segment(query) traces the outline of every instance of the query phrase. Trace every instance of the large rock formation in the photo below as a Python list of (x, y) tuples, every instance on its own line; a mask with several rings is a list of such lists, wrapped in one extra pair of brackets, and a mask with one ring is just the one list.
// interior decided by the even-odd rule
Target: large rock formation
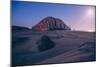
[(71, 28), (64, 24), (64, 22), (60, 19), (52, 17), (47, 17), (45, 18), (38, 23), (38, 24), (31, 28), (34, 30), (41, 31), (55, 30), (71, 30)]
[(56, 45), (55, 42), (54, 42), (50, 39), (51, 38), (45, 35), (43, 36), (42, 36), (40, 40), (37, 41), (39, 51), (42, 52), (40, 51), (45, 51), (52, 48)]

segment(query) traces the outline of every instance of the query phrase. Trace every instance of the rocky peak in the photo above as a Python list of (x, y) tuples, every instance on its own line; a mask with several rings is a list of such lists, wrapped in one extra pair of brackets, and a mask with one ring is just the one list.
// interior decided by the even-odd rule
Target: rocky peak
[(64, 23), (61, 19), (57, 18), (55, 18), (50, 16), (48, 17), (47, 17), (42, 20), (36, 25), (31, 28), (38, 31), (42, 31), (55, 30), (71, 30), (70, 27), (69, 27), (65, 24)]

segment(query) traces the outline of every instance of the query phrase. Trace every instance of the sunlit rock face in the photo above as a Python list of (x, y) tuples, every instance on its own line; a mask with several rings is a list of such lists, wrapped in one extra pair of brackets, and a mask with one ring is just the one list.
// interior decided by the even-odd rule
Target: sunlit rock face
[(38, 23), (38, 24), (31, 28), (34, 30), (41, 31), (57, 30), (71, 30), (71, 28), (64, 24), (64, 23), (61, 19), (52, 17), (47, 17), (45, 18)]

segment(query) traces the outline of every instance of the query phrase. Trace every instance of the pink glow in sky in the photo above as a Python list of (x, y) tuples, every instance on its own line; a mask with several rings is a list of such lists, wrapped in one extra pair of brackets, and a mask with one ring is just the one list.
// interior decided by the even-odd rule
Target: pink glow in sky
[(72, 29), (74, 30), (87, 31), (91, 32), (95, 31), (95, 22), (96, 24), (95, 17), (95, 8), (93, 7), (88, 7), (90, 8), (86, 8), (81, 14), (80, 18), (78, 20), (77, 18), (74, 25), (72, 25)]

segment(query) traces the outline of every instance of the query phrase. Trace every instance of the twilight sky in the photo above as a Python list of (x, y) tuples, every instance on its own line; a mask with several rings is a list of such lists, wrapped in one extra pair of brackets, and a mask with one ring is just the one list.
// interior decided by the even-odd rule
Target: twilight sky
[(34, 2), (27, 2), (17, 1), (13, 1), (12, 4), (12, 25), (23, 26), (31, 28), (33, 26), (39, 22), (39, 21), (48, 16), (50, 16), (62, 19), (65, 23), (66, 25), (70, 26), (72, 30), (88, 31), (95, 31), (95, 6), (89, 6), (89, 5), (87, 6), (83, 5), (85, 6), (80, 5), (64, 4), (53, 4)]

